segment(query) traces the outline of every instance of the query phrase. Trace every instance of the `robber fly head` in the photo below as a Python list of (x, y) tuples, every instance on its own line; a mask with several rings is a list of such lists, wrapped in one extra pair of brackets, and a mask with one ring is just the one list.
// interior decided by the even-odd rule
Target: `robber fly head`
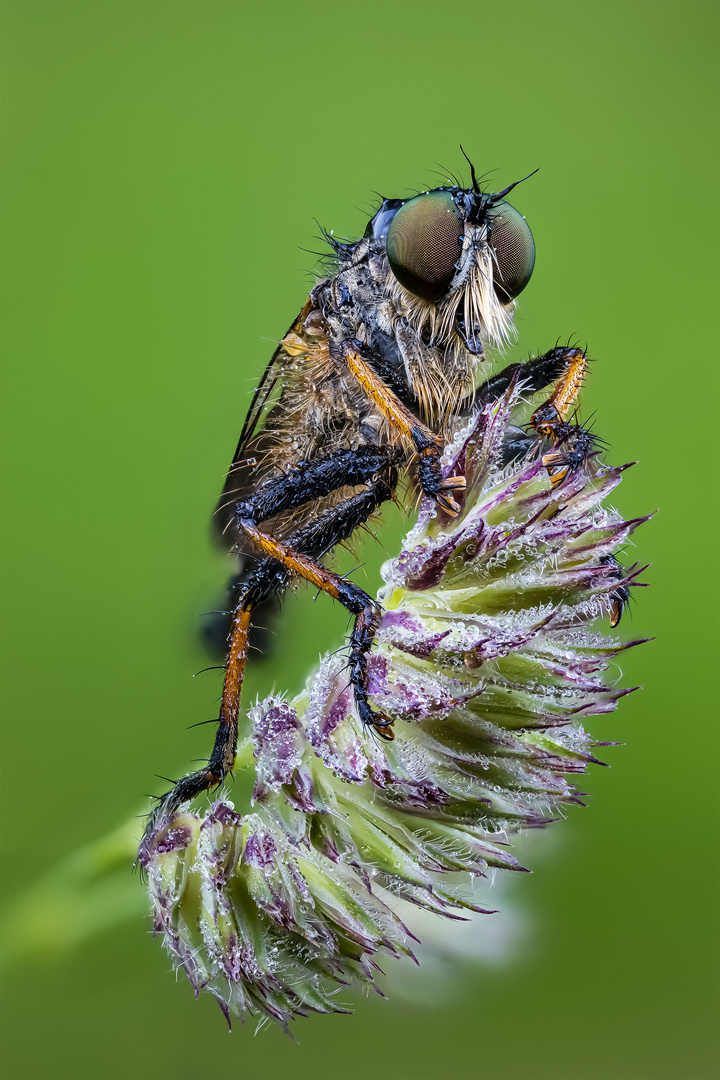
[(398, 301), (405, 292), (406, 305), (417, 321), (431, 321), (436, 337), (446, 337), (459, 316), (468, 340), (500, 346), (509, 338), (514, 300), (527, 285), (534, 268), (535, 248), (532, 234), (523, 216), (504, 199), (516, 183), (496, 194), (481, 192), (473, 175), (473, 188), (443, 187), (421, 193), (409, 199), (385, 199), (365, 230), (365, 237), (387, 255), (389, 292)]

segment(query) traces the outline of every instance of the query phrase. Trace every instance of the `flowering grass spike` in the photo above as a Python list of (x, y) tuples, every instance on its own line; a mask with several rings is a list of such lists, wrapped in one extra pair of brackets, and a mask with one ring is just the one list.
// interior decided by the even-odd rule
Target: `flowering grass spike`
[(152, 896), (155, 929), (196, 990), (214, 993), (227, 1017), (254, 1013), (287, 1022), (309, 1012), (344, 1012), (345, 986), (370, 983), (387, 957), (413, 956), (413, 933), (396, 914), (396, 897), (454, 919), (477, 908), (470, 883), (489, 869), (522, 870), (507, 844), (518, 831), (545, 825), (561, 807), (581, 801), (573, 779), (596, 760), (597, 741), (582, 726), (613, 710), (629, 689), (617, 689), (604, 674), (617, 655), (634, 644), (607, 635), (606, 626), (616, 626), (639, 570), (623, 571), (614, 555), (644, 518), (625, 521), (604, 503), (619, 483), (625, 467), (605, 466), (586, 432), (548, 413), (549, 402), (532, 414), (530, 437), (519, 427), (529, 411), (517, 374), (499, 399), (485, 404), (444, 455), (442, 476), (465, 479), (461, 510), (455, 517), (423, 498), (419, 518), (398, 556), (383, 567), (382, 617), (368, 664), (368, 692), (375, 708), (392, 720), (395, 741), (383, 741), (358, 722), (345, 656), (330, 654), (295, 701), (270, 696), (250, 710), (251, 733), (239, 749), (237, 764), (255, 762), (254, 812), (241, 817), (225, 797), (200, 814), (183, 808), (154, 821), (139, 851)]

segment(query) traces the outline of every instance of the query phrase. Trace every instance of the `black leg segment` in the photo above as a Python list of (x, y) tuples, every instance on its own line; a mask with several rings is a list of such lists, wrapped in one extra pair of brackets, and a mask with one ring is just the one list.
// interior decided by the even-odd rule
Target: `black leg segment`
[(317, 498), (324, 497), (342, 487), (363, 484), (382, 474), (386, 474), (399, 460), (397, 452), (393, 447), (377, 446), (363, 446), (353, 449), (343, 449), (334, 454), (295, 467), (285, 475), (270, 480), (252, 494), (235, 505), (234, 512), (237, 520), (248, 519), (258, 524), (282, 512), (294, 509)]

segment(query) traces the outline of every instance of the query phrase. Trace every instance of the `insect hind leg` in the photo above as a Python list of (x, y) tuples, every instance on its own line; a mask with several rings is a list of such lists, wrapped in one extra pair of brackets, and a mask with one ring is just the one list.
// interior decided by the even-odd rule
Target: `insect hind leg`
[[(217, 662), (225, 662), (237, 600), (242, 594), (244, 588), (251, 580), (257, 568), (257, 560), (242, 553), (238, 555), (239, 564), (237, 572), (229, 578), (223, 595), (218, 601), (217, 610), (206, 612), (202, 618), (199, 635), (202, 646), (207, 655)], [(279, 610), (279, 601), (275, 595), (271, 595), (266, 599), (258, 602), (253, 607), (249, 636), (249, 661), (264, 660), (272, 654), (274, 647), (274, 626)]]
[(253, 522), (245, 521), (239, 523), (251, 543), (284, 567), (286, 572), (302, 577), (339, 602), (355, 616), (350, 642), (351, 649), (349, 668), (358, 715), (365, 726), (371, 726), (385, 739), (392, 739), (391, 720), (384, 714), (372, 709), (369, 703), (367, 687), (367, 656), (372, 646), (382, 612), (379, 604), (360, 588), (323, 566), (318, 560), (338, 543), (348, 538), (357, 527), (368, 520), (381, 503), (391, 498), (397, 479), (395, 467), (390, 467), (372, 482), (369, 489), (352, 496), (325, 511), (284, 541), (280, 541), (260, 531)]
[(233, 614), (224, 682), (215, 743), (207, 765), (199, 770), (180, 779), (169, 792), (159, 798), (146, 824), (144, 839), (151, 835), (164, 820), (168, 819), (184, 804), (190, 802), (205, 791), (222, 784), (233, 768), (237, 749), (239, 704), (245, 665), (247, 656), (251, 614), (253, 607), (286, 583), (287, 575), (281, 566), (267, 558), (256, 569), (251, 579), (244, 584)]
[(249, 579), (243, 583), (233, 617), (224, 685), (215, 743), (207, 765), (177, 782), (172, 790), (158, 800), (145, 829), (145, 838), (183, 805), (213, 787), (219, 786), (233, 769), (237, 748), (240, 696), (248, 647), (248, 638), (252, 609), (286, 585), (291, 575), (299, 576), (311, 582), (343, 604), (356, 617), (351, 637), (350, 678), (359, 715), (364, 725), (372, 726), (383, 738), (392, 739), (391, 718), (370, 709), (367, 688), (367, 655), (373, 643), (381, 614), (380, 605), (361, 589), (321, 565), (318, 560), (368, 519), (383, 502), (391, 498), (397, 482), (397, 469), (389, 464), (370, 484), (369, 488), (324, 511), (285, 541), (279, 541), (261, 532), (252, 521), (238, 521), (241, 531), (265, 556)]

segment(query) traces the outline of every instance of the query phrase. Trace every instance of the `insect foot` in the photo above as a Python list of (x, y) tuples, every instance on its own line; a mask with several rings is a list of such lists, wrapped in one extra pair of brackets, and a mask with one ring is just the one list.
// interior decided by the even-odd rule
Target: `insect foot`
[(443, 450), (435, 439), (427, 445), (423, 445), (418, 454), (418, 478), (424, 495), (436, 503), (448, 516), (455, 517), (460, 511), (461, 507), (454, 497), (455, 492), (459, 493), (465, 490), (466, 481), (464, 476), (453, 476), (443, 479), (440, 459)]
[[(451, 918), (490, 910), (475, 883), (491, 872), (523, 870), (508, 846), (519, 832), (548, 824), (582, 801), (576, 779), (596, 763), (618, 701), (632, 690), (618, 688), (616, 660), (637, 642), (611, 635), (640, 571), (625, 571), (615, 556), (645, 518), (626, 520), (605, 504), (625, 472), (591, 455), (563, 478), (563, 507), (539, 455), (530, 451), (505, 463), (507, 431), (522, 431), (529, 417), (522, 385), (512, 379), (503, 393), (484, 404), (449, 451), (452, 492), (466, 480), (463, 517), (437, 515), (424, 506), (399, 555), (383, 566), (384, 585), (376, 600), (314, 564), (303, 567), (356, 614), (351, 639), (350, 684), (345, 656), (329, 654), (293, 702), (272, 695), (250, 709), (237, 762), (255, 767), (252, 809), (241, 816), (226, 797), (195, 813), (177, 802), (181, 794), (191, 797), (202, 775), (195, 773), (152, 820), (138, 857), (148, 881), (156, 932), (193, 987), (213, 994), (227, 1019), (255, 1014), (283, 1024), (312, 1013), (347, 1012), (351, 989), (371, 986), (389, 959), (414, 955), (413, 921), (417, 906)], [(317, 552), (317, 535), (327, 536), (328, 521), (315, 520), (294, 534), (291, 546), (260, 538), (278, 567), (303, 570), (299, 549)]]

